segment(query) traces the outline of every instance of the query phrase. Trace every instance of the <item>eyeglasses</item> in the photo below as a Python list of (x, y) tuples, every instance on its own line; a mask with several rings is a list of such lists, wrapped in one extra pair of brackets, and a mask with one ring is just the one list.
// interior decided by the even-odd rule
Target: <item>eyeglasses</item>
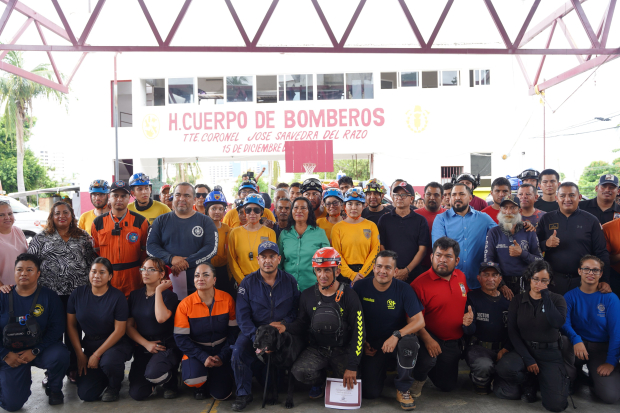
[(240, 191), (240, 194), (247, 195), (251, 193), (254, 193), (254, 191), (247, 189), (245, 189)]
[(589, 274), (598, 275), (601, 273), (601, 269), (596, 268), (592, 268), (584, 267), (579, 269), (586, 274)]
[(160, 272), (158, 269), (154, 268), (144, 268), (144, 267), (139, 269), (140, 273), (147, 273), (151, 275), (154, 275)]
[(342, 202), (336, 201), (333, 202), (329, 202), (325, 203), (325, 205), (327, 208), (340, 206)]
[(545, 285), (549, 284), (550, 283), (550, 279), (546, 279), (532, 278), (531, 281), (538, 284), (539, 283)]
[(199, 198), (207, 198), (205, 197), (209, 194), (205, 193), (196, 193), (196, 197)]
[(261, 209), (257, 207), (255, 208), (251, 208), (245, 208), (245, 210), (246, 214), (255, 213), (255, 214), (259, 214), (261, 213)]
[(401, 199), (405, 199), (412, 195), (405, 193), (401, 193), (399, 194), (395, 194), (392, 196), (396, 199), (400, 198)]

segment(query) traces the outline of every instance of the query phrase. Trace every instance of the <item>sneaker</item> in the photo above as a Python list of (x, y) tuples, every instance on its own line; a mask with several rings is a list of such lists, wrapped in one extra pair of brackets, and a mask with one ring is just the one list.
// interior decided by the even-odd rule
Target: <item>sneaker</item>
[(208, 396), (204, 389), (201, 387), (194, 390), (194, 396), (195, 400), (205, 400)]
[(253, 399), (253, 397), (251, 394), (249, 395), (236, 396), (235, 400), (232, 404), (232, 410), (235, 411), (241, 411), (251, 403)]
[(523, 390), (522, 397), (521, 395), (521, 400), (527, 403), (533, 403), (537, 401), (536, 393), (535, 389), (532, 387), (524, 387)]
[(165, 389), (163, 394), (163, 398), (166, 399), (174, 399), (178, 397), (178, 391), (175, 389)]
[(58, 405), (63, 404), (64, 400), (64, 395), (61, 390), (60, 392), (50, 392), (49, 397), (49, 405)]
[(476, 384), (474, 382), (474, 389), (476, 394), (481, 395), (488, 395), (490, 392), (490, 384), (485, 386)]
[(67, 376), (69, 380), (72, 384), (76, 384), (78, 375), (77, 372), (78, 371), (71, 371)]
[(414, 381), (413, 385), (411, 386), (409, 390), (413, 398), (418, 398), (421, 396), (421, 392), (426, 380), (422, 381)]
[(309, 393), (309, 397), (312, 399), (318, 399), (323, 397), (324, 395), (324, 388), (321, 386), (313, 386), (310, 391)]
[(43, 379), (42, 382), (42, 384), (43, 388), (47, 388), (48, 380), (48, 375), (46, 371)]
[(416, 408), (415, 401), (411, 394), (409, 390), (403, 393), (398, 390), (397, 389), (397, 394), (396, 398), (400, 405), (403, 410), (413, 410)]
[(104, 392), (102, 396), (102, 401), (105, 402), (114, 402), (119, 400), (119, 390), (111, 389), (108, 387)]

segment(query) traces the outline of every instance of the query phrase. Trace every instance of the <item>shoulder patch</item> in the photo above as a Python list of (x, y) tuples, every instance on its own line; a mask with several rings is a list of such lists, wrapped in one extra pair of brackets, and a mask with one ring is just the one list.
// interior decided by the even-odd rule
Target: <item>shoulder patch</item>
[(145, 220), (146, 222), (146, 218), (142, 215), (136, 212), (129, 210), (128, 213), (135, 217), (134, 218), (133, 226), (137, 228), (141, 228), (142, 225)]

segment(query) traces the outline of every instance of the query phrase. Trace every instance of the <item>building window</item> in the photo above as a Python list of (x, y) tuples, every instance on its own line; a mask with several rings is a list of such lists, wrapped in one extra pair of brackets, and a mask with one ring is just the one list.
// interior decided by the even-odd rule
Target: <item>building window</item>
[(198, 104), (224, 104), (224, 81), (223, 77), (218, 77), (214, 78), (197, 78), (198, 92)]
[(490, 85), (490, 70), (486, 69), (475, 69), (469, 71), (470, 87)]
[[(121, 81), (117, 80), (117, 101), (118, 127), (132, 127), (133, 120), (132, 119), (132, 80), (123, 80)], [(111, 81), (111, 126), (114, 126), (114, 81)]]
[(347, 99), (374, 99), (373, 77), (373, 73), (349, 73), (346, 75), (347, 85)]
[(142, 81), (145, 93), (146, 106), (165, 106), (165, 79), (146, 79)]
[(446, 183), (451, 182), (452, 178), (452, 176), (458, 177), (458, 175), (462, 174), (463, 170), (463, 166), (442, 166), (441, 169), (441, 182), (442, 184)]
[(344, 99), (344, 74), (317, 74), (317, 100), (337, 100)]
[(227, 92), (227, 102), (253, 102), (253, 76), (232, 76), (226, 78)]
[(416, 87), (420, 86), (419, 79), (419, 72), (415, 71), (417, 72), (401, 72), (401, 87)]
[(482, 177), (492, 176), (491, 161), (491, 153), (470, 153), (471, 161), (471, 172), (474, 176), (478, 174)]
[(170, 104), (179, 104), (194, 103), (194, 78), (168, 78), (168, 95)]
[(279, 101), (296, 101), (313, 100), (313, 74), (301, 74), (297, 75), (279, 75)]
[(256, 99), (257, 103), (277, 103), (277, 91), (278, 87), (277, 82), (277, 75), (269, 75), (267, 76), (256, 76), (256, 82), (257, 92)]
[(395, 72), (381, 72), (380, 76), (381, 82), (381, 89), (397, 89), (397, 73)]
[(458, 86), (460, 83), (460, 78), (459, 71), (442, 71), (441, 74), (441, 86)]
[(436, 71), (423, 71), (422, 74), (422, 88), (438, 88), (438, 72)]

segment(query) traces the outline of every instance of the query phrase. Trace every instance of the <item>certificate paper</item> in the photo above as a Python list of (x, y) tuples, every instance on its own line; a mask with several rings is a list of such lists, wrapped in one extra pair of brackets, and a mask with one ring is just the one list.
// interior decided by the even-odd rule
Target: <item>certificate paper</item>
[(179, 300), (186, 298), (188, 294), (187, 286), (187, 282), (186, 271), (181, 271), (178, 276), (170, 275), (170, 279), (172, 283), (172, 287), (175, 294), (176, 293)]
[(325, 390), (325, 408), (344, 409), (359, 409), (361, 406), (361, 380), (357, 379), (357, 384), (350, 390), (343, 386), (343, 379), (327, 378)]

